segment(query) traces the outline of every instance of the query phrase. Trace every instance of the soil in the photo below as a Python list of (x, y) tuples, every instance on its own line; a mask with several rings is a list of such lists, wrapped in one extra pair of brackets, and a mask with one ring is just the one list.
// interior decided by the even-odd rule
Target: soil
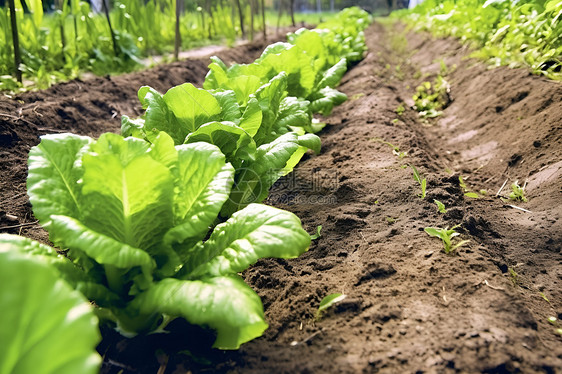
[[(562, 85), (519, 69), (495, 68), (470, 58), (470, 51), (453, 39), (433, 39), (430, 35), (409, 33), (398, 25), (384, 27), (376, 22), (365, 32), (369, 51), (365, 59), (347, 73), (339, 89), (351, 98), (325, 119), (329, 124), (320, 134), (324, 146), (321, 155), (307, 155), (295, 172), (276, 183), (266, 203), (292, 211), (299, 216), (311, 234), (321, 225), (321, 235), (304, 255), (294, 260), (262, 259), (244, 274), (245, 279), (261, 295), (270, 327), (262, 337), (244, 345), (239, 351), (225, 352), (210, 349), (213, 333), (177, 320), (168, 327), (171, 332), (127, 339), (108, 329), (98, 349), (104, 357), (103, 373), (192, 373), (199, 372), (288, 373), (372, 373), (476, 372), (495, 373), (562, 373), (562, 338), (548, 317), (562, 318), (562, 226), (560, 205), (562, 190)], [(0, 230), (46, 241), (48, 236), (34, 222), (25, 192), (26, 160), (29, 148), (38, 143), (39, 134), (68, 131), (95, 136), (106, 131), (118, 131), (120, 114), (140, 115), (136, 91), (145, 83), (161, 91), (185, 81), (201, 84), (208, 62), (205, 58), (166, 65), (140, 73), (60, 84), (46, 91), (23, 94), (13, 99), (0, 99)], [(432, 81), (441, 71), (441, 60), (447, 68), (444, 75), (450, 86), (450, 102), (441, 117), (423, 121), (411, 107), (414, 89), (424, 81)], [(470, 241), (451, 254), (444, 254), (440, 240), (424, 233), (424, 227), (456, 227), (461, 239)], [(218, 53), (225, 61), (249, 62), (259, 54), (264, 45), (252, 45)], [(527, 202), (516, 202), (495, 196), (507, 179), (500, 196), (508, 196), (512, 182), (526, 183)], [(316, 319), (316, 312), (321, 299), (330, 293), (342, 293), (348, 296)], [(408, 165), (414, 165), (427, 181), (427, 197), (420, 198), (421, 189)], [(447, 212), (439, 213), (433, 199), (444, 202)], [(465, 192), (478, 193), (479, 198), (466, 197)], [(395, 111), (401, 104), (405, 109), (401, 115)], [(458, 183), (461, 175), (467, 187)]]

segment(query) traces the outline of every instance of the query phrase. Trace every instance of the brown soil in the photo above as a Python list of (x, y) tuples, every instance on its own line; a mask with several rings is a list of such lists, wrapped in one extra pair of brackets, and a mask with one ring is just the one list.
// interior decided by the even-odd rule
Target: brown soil
[[(397, 27), (388, 30), (376, 23), (367, 30), (368, 56), (345, 76), (340, 89), (351, 97), (327, 119), (330, 125), (321, 134), (324, 149), (320, 156), (308, 156), (293, 174), (276, 183), (267, 202), (297, 213), (310, 233), (322, 224), (322, 235), (303, 256), (292, 261), (263, 259), (244, 274), (247, 280), (262, 297), (270, 327), (263, 338), (250, 342), (234, 353), (208, 349), (213, 339), (211, 332), (177, 321), (170, 325), (170, 333), (126, 339), (104, 329), (105, 338), (99, 349), (104, 356), (103, 373), (194, 372), (304, 373), (413, 372), (562, 373), (562, 338), (547, 320), (550, 315), (562, 319), (562, 235), (559, 204), (562, 192), (562, 85), (519, 70), (501, 68), (490, 70), (482, 63), (466, 58), (470, 52), (453, 40), (434, 40), (425, 34), (406, 34)], [(69, 131), (96, 136), (105, 131), (118, 131), (120, 114), (140, 114), (135, 90), (144, 83), (161, 90), (184, 81), (201, 83), (208, 63), (203, 59), (163, 66), (150, 71), (86, 82), (73, 81), (42, 92), (25, 94), (15, 100), (0, 100), (1, 230), (45, 240), (45, 233), (36, 226), (6, 227), (33, 221), (25, 195), (26, 159), (29, 148), (38, 142), (37, 136), (54, 131)], [(410, 107), (415, 86), (439, 73), (441, 58), (448, 67), (452, 101), (439, 119), (424, 123)], [(425, 226), (449, 227), (460, 224), (461, 238), (471, 241), (451, 255), (443, 253), (440, 241), (424, 233)], [(508, 195), (512, 181), (527, 181), (527, 203), (503, 201), (494, 195), (508, 179), (501, 195)], [(320, 299), (336, 291), (348, 297), (328, 310), (319, 321), (314, 318)], [(229, 58), (242, 62), (254, 59), (262, 45), (251, 49), (224, 52)], [(419, 198), (420, 188), (408, 165), (415, 165), (428, 182), (426, 199)], [(478, 199), (466, 197), (457, 177), (462, 175), (470, 191), (488, 191)], [(393, 154), (385, 140), (408, 154), (403, 159)], [(434, 198), (446, 204), (447, 214), (438, 214)], [(408, 104), (402, 116), (394, 111), (402, 103)]]

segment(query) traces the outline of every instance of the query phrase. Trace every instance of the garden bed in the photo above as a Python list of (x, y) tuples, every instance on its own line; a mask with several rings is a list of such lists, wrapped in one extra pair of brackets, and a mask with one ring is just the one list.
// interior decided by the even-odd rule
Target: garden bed
[[(562, 231), (559, 206), (562, 190), (562, 86), (522, 70), (494, 69), (467, 57), (470, 52), (453, 40), (434, 40), (426, 34), (407, 34), (397, 26), (386, 28), (376, 23), (365, 32), (369, 51), (365, 59), (346, 74), (339, 89), (350, 97), (326, 119), (329, 124), (320, 135), (324, 144), (322, 154), (304, 159), (294, 173), (277, 182), (266, 203), (297, 213), (310, 233), (322, 224), (321, 235), (306, 254), (294, 260), (261, 260), (243, 275), (262, 298), (270, 327), (264, 336), (233, 352), (211, 351), (212, 333), (178, 321), (169, 326), (172, 333), (126, 339), (108, 330), (99, 349), (104, 358), (103, 373), (187, 372), (426, 372), (556, 372), (562, 369), (562, 338), (547, 318), (562, 318)], [(0, 98), (0, 226), (3, 231), (46, 241), (48, 237), (33, 219), (25, 192), (27, 153), (42, 134), (67, 131), (94, 136), (119, 129), (121, 114), (138, 115), (142, 112), (135, 92), (146, 83), (161, 91), (186, 80), (200, 86), (207, 70), (208, 59), (196, 59), (162, 66), (144, 72), (61, 84), (44, 91), (23, 94), (13, 99)], [(446, 65), (451, 101), (441, 117), (424, 121), (410, 107), (416, 86), (438, 75)], [(471, 241), (450, 255), (443, 253), (440, 241), (425, 234), (424, 227), (457, 226), (462, 238)], [(224, 61), (251, 62), (260, 54), (265, 44), (253, 44), (218, 54)], [(512, 181), (527, 181), (527, 203), (503, 201), (494, 195), (508, 179), (501, 195), (508, 195)], [(337, 292), (348, 296), (316, 321), (314, 316), (322, 297)], [(412, 177), (412, 168), (403, 165), (414, 165), (427, 180), (427, 197), (420, 199), (420, 186)], [(478, 192), (479, 199), (467, 197), (458, 180), (462, 175), (468, 191)], [(447, 213), (438, 213), (434, 198), (446, 204)]]

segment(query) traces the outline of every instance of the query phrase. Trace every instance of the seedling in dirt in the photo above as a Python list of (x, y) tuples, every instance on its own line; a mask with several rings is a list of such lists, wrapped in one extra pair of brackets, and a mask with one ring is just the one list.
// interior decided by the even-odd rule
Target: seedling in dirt
[(400, 121), (396, 118), (391, 121), (393, 124), (396, 124)]
[(519, 283), (519, 276), (517, 272), (512, 268), (509, 268), (508, 271), (509, 271), (510, 279), (514, 285), (515, 286), (517, 286)]
[(546, 301), (550, 304), (550, 302), (546, 295), (542, 292), (539, 292), (540, 296)]
[(363, 93), (356, 93), (358, 94), (354, 94), (351, 98), (352, 101), (356, 100), (366, 95)]
[(416, 92), (413, 97), (415, 109), (418, 111), (420, 116), (425, 119), (430, 118), (434, 118), (442, 115), (442, 109), (449, 103), (450, 99), (449, 97), (450, 87), (447, 81), (442, 76), (438, 76), (433, 84), (427, 81), (422, 83), (421, 85), (416, 88)]
[[(477, 199), (481, 197), (476, 192), (472, 192), (466, 185), (464, 181), (462, 176), (459, 176), (459, 184), (462, 189), (465, 193), (464, 192), (464, 196), (471, 198), (474, 198)], [(480, 191), (484, 191), (486, 190), (482, 190)], [(486, 193), (482, 194), (485, 195)]]
[(395, 68), (395, 77), (399, 80), (401, 81), (404, 80), (404, 73), (401, 69), (401, 65), (397, 65)]
[(401, 159), (407, 156), (407, 152), (400, 151), (400, 150), (399, 146), (397, 146), (380, 138), (375, 138), (371, 140), (387, 145), (392, 148), (392, 152), (393, 154)]
[(399, 218), (387, 217), (385, 218), (388, 224), (394, 224), (398, 219)]
[(405, 112), (405, 108), (403, 104), (401, 103), (395, 110), (396, 113), (400, 116)]
[(320, 304), (315, 316), (315, 320), (318, 321), (320, 320), (323, 312), (335, 304), (340, 302), (346, 298), (346, 295), (338, 293), (335, 293), (328, 295), (321, 300)]
[(448, 74), (448, 67), (446, 65), (445, 61), (442, 59), (441, 58), (439, 62), (440, 64), (440, 75), (445, 76)]
[(450, 69), (442, 58), (439, 62), (440, 64), (440, 75), (444, 77), (445, 76), (451, 73), (456, 70), (457, 66), (456, 64), (453, 64)]
[(435, 199), (434, 198), (434, 203), (437, 205), (439, 213), (443, 213), (442, 214), (446, 213), (446, 209), (445, 205), (441, 202)]
[(422, 178), (415, 167), (416, 166), (410, 165), (413, 171), (413, 176), (414, 180), (418, 182), (420, 184), (421, 190), (420, 198), (423, 199), (426, 197), (426, 190), (427, 182), (425, 178), (422, 179)]
[(316, 229), (316, 233), (311, 235), (311, 240), (315, 240), (319, 239), (322, 235), (321, 234), (322, 225), (318, 225)]
[(469, 242), (469, 240), (462, 240), (455, 244), (452, 243), (452, 239), (460, 234), (454, 230), (461, 225), (456, 225), (450, 229), (447, 227), (445, 228), (427, 227), (424, 229), (427, 234), (431, 236), (437, 237), (441, 239), (443, 243), (445, 253), (449, 254), (461, 246)]
[(551, 316), (547, 319), (549, 323), (556, 327), (556, 330), (555, 330), (557, 334), (562, 335), (562, 328), (559, 327), (561, 326), (557, 318), (553, 316)]
[(520, 201), (527, 202), (527, 198), (525, 196), (525, 191), (526, 183), (522, 186), (519, 185), (517, 180), (511, 185), (512, 191), (509, 195), (509, 199), (516, 201)]

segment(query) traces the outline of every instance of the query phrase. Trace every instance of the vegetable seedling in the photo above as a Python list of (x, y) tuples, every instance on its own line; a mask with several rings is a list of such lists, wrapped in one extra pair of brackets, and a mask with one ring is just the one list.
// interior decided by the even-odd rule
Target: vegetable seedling
[[(399, 146), (397, 146), (380, 138), (375, 138), (371, 140), (387, 145), (392, 148), (392, 152), (393, 154), (401, 159), (407, 156), (408, 154), (408, 152), (400, 151), (400, 150)], [(398, 121), (398, 119), (394, 119), (397, 121)]]
[(477, 199), (481, 197), (477, 194), (479, 193), (474, 192), (469, 189), (464, 181), (462, 176), (459, 176), (459, 185), (465, 193), (464, 194), (465, 197), (473, 198)]
[(441, 202), (435, 199), (434, 198), (434, 202), (437, 206), (439, 213), (443, 213), (442, 214), (446, 213), (446, 209), (445, 205)]
[(323, 236), (321, 234), (322, 225), (318, 225), (316, 229), (316, 233), (311, 235), (311, 240), (316, 240)]
[(420, 198), (423, 199), (426, 197), (426, 187), (427, 185), (426, 178), (422, 178), (415, 167), (416, 166), (410, 165), (413, 171), (413, 176), (414, 180), (418, 182), (420, 184), (421, 190)]
[(448, 227), (442, 228), (431, 227), (427, 227), (424, 229), (427, 234), (431, 236), (437, 237), (441, 239), (443, 243), (445, 253), (449, 254), (461, 246), (469, 242), (469, 240), (462, 240), (455, 244), (452, 243), (452, 239), (460, 234), (454, 230), (461, 225), (457, 225), (449, 229)]
[(342, 301), (346, 298), (345, 294), (338, 293), (334, 293), (328, 295), (322, 299), (319, 306), (315, 316), (315, 321), (319, 321), (322, 315), (322, 313), (332, 306)]
[(518, 183), (518, 179), (511, 185), (512, 191), (509, 195), (509, 199), (516, 201), (528, 202), (526, 201), (528, 201), (526, 197), (525, 196), (525, 191), (526, 183), (522, 186), (521, 187)]
[(517, 286), (519, 283), (519, 276), (517, 272), (512, 268), (509, 268), (508, 270), (510, 275), (510, 279), (514, 285), (515, 286)]

